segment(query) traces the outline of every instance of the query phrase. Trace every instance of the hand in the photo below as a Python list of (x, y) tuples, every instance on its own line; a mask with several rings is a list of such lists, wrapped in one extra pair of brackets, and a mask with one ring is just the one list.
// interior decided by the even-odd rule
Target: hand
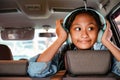
[(112, 32), (110, 28), (110, 24), (107, 20), (107, 26), (105, 31), (102, 37), (102, 43), (105, 44), (107, 42), (105, 41), (110, 41), (110, 40), (112, 36)]
[(103, 35), (102, 40), (103, 45), (106, 46), (106, 47), (111, 53), (115, 58), (117, 60), (120, 62), (120, 48), (118, 48), (115, 44), (110, 41), (110, 40), (112, 36), (112, 31), (111, 31), (109, 22), (107, 20), (107, 27)]
[(63, 28), (61, 24), (63, 20), (57, 20), (56, 23), (56, 31), (58, 38), (64, 41), (67, 39), (67, 33)]

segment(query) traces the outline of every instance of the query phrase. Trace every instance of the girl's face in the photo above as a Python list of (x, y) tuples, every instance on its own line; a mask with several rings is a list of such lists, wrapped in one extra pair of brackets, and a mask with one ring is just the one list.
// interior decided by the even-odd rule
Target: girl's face
[(73, 22), (70, 28), (70, 33), (73, 44), (79, 49), (89, 49), (93, 46), (97, 39), (98, 31), (98, 27), (96, 22), (94, 18), (91, 16), (85, 13), (81, 14), (80, 14), (76, 16), (74, 21)]

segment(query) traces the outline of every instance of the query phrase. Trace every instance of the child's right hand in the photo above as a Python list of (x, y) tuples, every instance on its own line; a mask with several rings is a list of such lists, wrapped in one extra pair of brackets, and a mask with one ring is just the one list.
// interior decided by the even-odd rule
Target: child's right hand
[(67, 36), (68, 36), (66, 31), (64, 29), (61, 24), (63, 21), (64, 20), (56, 20), (56, 31), (58, 38), (64, 42), (65, 40), (66, 42)]

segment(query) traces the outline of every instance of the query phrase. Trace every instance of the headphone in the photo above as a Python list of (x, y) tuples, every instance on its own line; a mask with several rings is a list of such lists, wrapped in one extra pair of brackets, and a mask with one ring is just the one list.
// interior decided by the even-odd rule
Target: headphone
[[(80, 7), (82, 8), (78, 8), (69, 13), (65, 18), (64, 17), (63, 24), (62, 25), (66, 32), (69, 33), (69, 31), (69, 29), (76, 16), (77, 15), (81, 12), (83, 11), (87, 11), (89, 14), (89, 11), (96, 15), (96, 13), (99, 18), (100, 24), (101, 22), (100, 29), (98, 35), (97, 42), (100, 43), (101, 41), (102, 36), (106, 28), (106, 21), (103, 15), (94, 9), (90, 7), (84, 8), (86, 7)], [(70, 34), (68, 34), (68, 36), (67, 43), (71, 43), (72, 42), (71, 39)], [(93, 14), (93, 16), (94, 16), (94, 15)]]

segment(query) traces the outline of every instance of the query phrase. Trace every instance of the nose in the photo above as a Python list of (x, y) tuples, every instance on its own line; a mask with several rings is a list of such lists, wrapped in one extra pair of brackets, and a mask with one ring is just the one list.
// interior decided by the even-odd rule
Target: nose
[(81, 37), (83, 38), (87, 38), (88, 36), (88, 34), (86, 30), (82, 30), (81, 33)]

